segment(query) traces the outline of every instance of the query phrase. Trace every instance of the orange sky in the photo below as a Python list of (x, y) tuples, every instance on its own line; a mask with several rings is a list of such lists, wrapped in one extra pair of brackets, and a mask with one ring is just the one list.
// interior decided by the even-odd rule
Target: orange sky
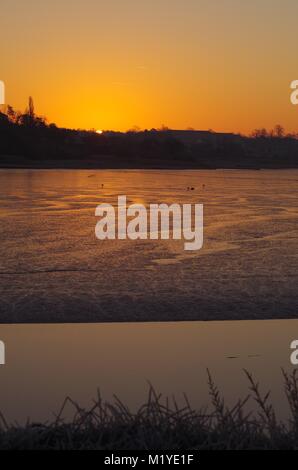
[(298, 0), (252, 0), (248, 1), (230, 0), (133, 0), (66, 0), (36, 1), (1, 0), (0, 48), (1, 52), (0, 79), (6, 81), (7, 101), (17, 108), (24, 109), (28, 95), (34, 96), (37, 112), (46, 115), (50, 121), (66, 127), (125, 130), (135, 126), (143, 128), (159, 127), (164, 124), (172, 128), (196, 128), (249, 133), (255, 127), (271, 127), (280, 122), (290, 131), (298, 131), (298, 108), (290, 104), (290, 82), (298, 77), (297, 46), (298, 32), (297, 26)]

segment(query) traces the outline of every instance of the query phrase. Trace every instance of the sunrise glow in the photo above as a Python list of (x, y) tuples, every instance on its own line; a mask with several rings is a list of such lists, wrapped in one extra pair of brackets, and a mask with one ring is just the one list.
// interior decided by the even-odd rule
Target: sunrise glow
[[(245, 133), (260, 127), (272, 128), (278, 121), (289, 131), (297, 131), (297, 109), (289, 102), (289, 84), (297, 78), (296, 41), (293, 34), (297, 29), (298, 2), (292, 1), (289, 9), (282, 1), (272, 0), (241, 2), (226, 0), (211, 2), (200, 0), (165, 0), (156, 3), (127, 0), (72, 2), (41, 2), (31, 0), (29, 9), (27, 2), (18, 2), (18, 8), (13, 8), (9, 1), (1, 4), (1, 17), (5, 18), (0, 31), (0, 42), (5, 45), (9, 37), (9, 47), (4, 48), (1, 54), (1, 78), (6, 84), (6, 102), (23, 111), (29, 96), (33, 96), (37, 111), (59, 126), (79, 129), (92, 129), (100, 117), (100, 128), (123, 131), (137, 127), (143, 129), (159, 128), (164, 125), (174, 129), (192, 128)], [(14, 24), (14, 34), (10, 33)]]

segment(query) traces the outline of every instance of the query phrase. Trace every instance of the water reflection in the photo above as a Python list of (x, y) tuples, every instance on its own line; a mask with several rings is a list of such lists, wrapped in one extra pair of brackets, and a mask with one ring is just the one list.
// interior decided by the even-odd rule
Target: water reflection
[(15, 420), (24, 421), (28, 417), (36, 421), (50, 419), (61, 404), (67, 394), (85, 406), (90, 405), (99, 386), (104, 399), (111, 399), (115, 393), (134, 410), (147, 398), (148, 380), (162, 393), (171, 397), (173, 393), (181, 402), (183, 391), (187, 393), (192, 405), (197, 408), (208, 404), (206, 368), (210, 370), (229, 404), (248, 393), (247, 382), (241, 369), (246, 368), (259, 380), (263, 391), (272, 390), (272, 399), (280, 418), (288, 417), (288, 410), (284, 396), (280, 368), (293, 369), (290, 363), (290, 342), (298, 337), (298, 320), (264, 321), (167, 323), (52, 325), (6, 325), (0, 327), (0, 337), (6, 343), (7, 364), (0, 367), (0, 409), (10, 421)]

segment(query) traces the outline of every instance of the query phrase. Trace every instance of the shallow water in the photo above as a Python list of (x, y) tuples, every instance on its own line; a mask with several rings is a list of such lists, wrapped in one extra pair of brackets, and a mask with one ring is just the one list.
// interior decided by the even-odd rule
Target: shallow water
[[(296, 318), (298, 313), (297, 289), (298, 263), (297, 258), (298, 170), (276, 171), (198, 171), (20, 170), (0, 170), (0, 322), (61, 322), (193, 320)], [(128, 203), (204, 203), (204, 246), (201, 251), (184, 252), (183, 241), (128, 240), (124, 241), (99, 241), (94, 236), (96, 206), (103, 202), (116, 203), (118, 195), (127, 194)], [(187, 191), (187, 186), (193, 186), (195, 191)]]
[[(63, 325), (0, 325), (0, 337), (6, 344), (6, 366), (0, 366), (0, 410), (9, 422), (16, 420), (23, 423), (29, 416), (32, 422), (51, 420), (60, 408), (65, 397), (70, 396), (84, 407), (91, 406), (99, 387), (103, 400), (112, 400), (114, 393), (133, 410), (145, 402), (148, 395), (148, 381), (164, 396), (175, 397), (180, 405), (185, 405), (183, 395), (185, 391), (192, 406), (198, 409), (210, 404), (208, 393), (206, 368), (208, 367), (228, 405), (234, 405), (238, 399), (248, 396), (248, 382), (243, 372), (243, 367), (251, 372), (256, 380), (260, 381), (260, 390), (264, 394), (271, 389), (271, 398), (279, 418), (285, 420), (290, 416), (283, 389), (283, 382), (280, 367), (284, 367), (290, 373), (293, 369), (290, 363), (290, 343), (298, 337), (298, 320), (261, 321), (187, 322), (165, 323), (119, 323)], [(69, 406), (64, 413), (65, 418), (73, 417), (73, 410)], [(256, 411), (255, 403), (250, 399), (247, 409)]]

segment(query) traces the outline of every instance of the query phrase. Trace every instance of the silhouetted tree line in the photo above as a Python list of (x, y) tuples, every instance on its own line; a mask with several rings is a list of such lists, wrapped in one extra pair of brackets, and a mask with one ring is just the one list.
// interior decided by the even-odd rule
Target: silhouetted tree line
[(30, 166), (46, 166), (48, 162), (58, 166), (67, 166), (73, 163), (78, 166), (119, 167), (146, 167), (150, 168), (159, 167), (220, 168), (253, 168), (298, 167), (298, 136), (286, 133), (283, 127), (278, 124), (271, 132), (264, 129), (257, 129), (249, 136), (216, 133), (212, 131), (198, 132), (191, 129), (187, 131), (173, 131), (165, 127), (158, 130), (154, 129), (142, 131), (134, 129), (126, 133), (121, 133), (109, 131), (98, 134), (94, 131), (74, 130), (59, 128), (54, 124), (49, 124), (46, 119), (35, 113), (33, 100), (30, 96), (27, 109), (22, 113), (15, 110), (10, 106), (0, 113), (0, 166), (22, 164)]

